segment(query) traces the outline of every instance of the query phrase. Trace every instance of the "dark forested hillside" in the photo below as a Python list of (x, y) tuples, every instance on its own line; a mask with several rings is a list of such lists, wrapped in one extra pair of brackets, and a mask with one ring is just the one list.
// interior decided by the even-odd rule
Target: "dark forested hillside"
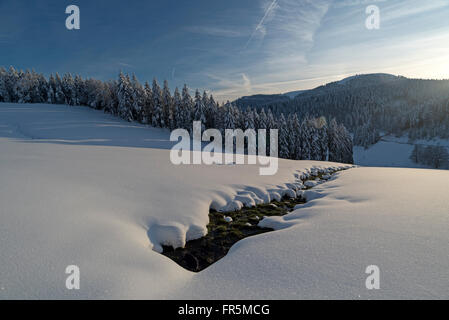
[(260, 103), (254, 107), (269, 109), (276, 115), (282, 113), (287, 114), (296, 113), (301, 119), (306, 115), (313, 117), (323, 116), (329, 119), (335, 118), (346, 126), (354, 135), (354, 143), (358, 145), (367, 146), (374, 143), (378, 140), (380, 132), (398, 135), (408, 135), (410, 139), (449, 138), (449, 80), (425, 80), (413, 79), (385, 74), (373, 74), (356, 76), (337, 82), (331, 83), (303, 93), (291, 100), (285, 102), (269, 103)]
[(289, 96), (281, 94), (275, 94), (271, 95), (260, 95), (246, 96), (238, 99), (233, 103), (237, 106), (244, 109), (244, 108), (249, 107), (257, 107), (264, 106), (268, 104), (288, 103), (291, 99)]

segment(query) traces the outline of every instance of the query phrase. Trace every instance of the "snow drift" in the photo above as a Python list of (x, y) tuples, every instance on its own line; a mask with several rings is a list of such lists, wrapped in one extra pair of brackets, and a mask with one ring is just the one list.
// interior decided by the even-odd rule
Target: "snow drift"
[[(310, 202), (278, 221), (261, 221), (283, 230), (243, 240), (233, 247), (229, 255), (198, 275), (188, 272), (169, 259), (155, 252), (165, 244), (181, 246), (188, 240), (205, 235), (210, 206), (223, 210), (269, 200), (282, 194), (290, 193), (300, 177), (315, 168), (339, 167), (332, 163), (281, 160), (278, 175), (271, 177), (258, 175), (258, 166), (173, 166), (169, 160), (169, 131), (146, 128), (85, 108), (48, 105), (0, 105), (0, 298), (78, 299), (99, 298), (226, 298), (435, 298), (448, 297), (449, 237), (447, 232), (449, 200), (446, 195), (449, 184), (449, 172), (425, 170), (381, 169), (352, 169), (303, 194)], [(382, 272), (382, 290), (373, 293), (364, 287), (365, 267), (377, 264)], [(81, 272), (81, 290), (69, 291), (65, 287), (67, 265), (78, 265)]]

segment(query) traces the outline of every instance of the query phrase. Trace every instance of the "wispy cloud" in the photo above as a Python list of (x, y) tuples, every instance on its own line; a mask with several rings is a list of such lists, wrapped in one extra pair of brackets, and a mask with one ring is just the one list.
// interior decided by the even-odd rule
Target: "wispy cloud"
[(268, 20), (270, 16), (273, 16), (275, 10), (278, 6), (278, 0), (273, 0), (268, 6), (265, 10), (264, 14), (262, 18), (251, 35), (245, 47), (247, 47), (254, 37), (259, 33), (263, 37), (264, 37), (266, 33), (265, 24), (267, 20)]
[(242, 72), (243, 86), (249, 94), (252, 90), (252, 88), (251, 81), (247, 75), (243, 73)]
[[(355, 74), (366, 73), (383, 72), (412, 77), (447, 78), (449, 74), (449, 69), (444, 62), (449, 58), (449, 49), (448, 44), (449, 29), (444, 19), (449, 11), (449, 0), (435, 0), (426, 2), (421, 0), (351, 0), (347, 1), (334, 0), (260, 0), (262, 11), (247, 18), (253, 23), (246, 48), (234, 51), (228, 49), (229, 57), (221, 56), (220, 64), (210, 65), (197, 78), (203, 77), (214, 92), (214, 96), (221, 101), (232, 100), (240, 96), (262, 93), (278, 93), (311, 88)], [(371, 4), (379, 5), (381, 12), (381, 30), (371, 31), (365, 28), (366, 6)]]
[[(308, 62), (308, 53), (314, 46), (316, 34), (319, 30), (333, 0), (274, 0), (276, 1), (265, 2), (263, 14), (247, 43), (245, 50), (241, 54), (241, 60), (234, 65), (225, 69), (221, 68), (209, 71), (208, 74), (221, 74), (221, 79), (212, 85), (217, 89), (216, 94), (225, 98), (238, 96), (261, 92), (272, 93), (275, 89), (279, 93), (284, 89), (276, 88), (276, 85), (286, 84), (290, 87), (298, 83), (304, 84), (303, 78), (308, 77), (302, 73)], [(244, 83), (248, 84), (247, 80), (251, 79), (250, 85), (241, 85), (242, 70), (244, 73)], [(265, 40), (256, 42), (256, 38)]]
[(408, 1), (403, 1), (389, 5), (385, 5), (382, 9), (382, 20), (383, 22), (402, 19), (416, 15), (422, 14), (436, 10), (449, 7), (449, 2), (446, 0), (434, 0), (430, 1), (412, 0), (406, 0)]
[(136, 67), (132, 65), (124, 62), (118, 62), (117, 64), (122, 67), (133, 68), (134, 68)]
[(188, 32), (206, 35), (221, 37), (227, 37), (234, 38), (246, 36), (248, 35), (248, 33), (239, 29), (234, 29), (227, 27), (205, 26), (191, 26), (185, 28)]

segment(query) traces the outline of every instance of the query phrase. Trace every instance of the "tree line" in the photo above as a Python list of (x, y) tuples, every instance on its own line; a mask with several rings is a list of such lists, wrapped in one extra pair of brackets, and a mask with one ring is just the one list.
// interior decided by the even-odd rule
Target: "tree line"
[(192, 131), (193, 121), (202, 121), (203, 129), (218, 128), (224, 134), (225, 129), (255, 129), (279, 129), (279, 157), (297, 160), (314, 160), (353, 163), (353, 143), (352, 138), (345, 126), (334, 119), (328, 122), (324, 117), (311, 117), (306, 114), (300, 119), (296, 114), (286, 116), (281, 112), (275, 116), (271, 109), (249, 108), (242, 110), (230, 102), (220, 104), (205, 91), (201, 94), (198, 89), (191, 97), (187, 84), (180, 90), (176, 87), (172, 94), (166, 80), (161, 87), (155, 78), (152, 83), (146, 82), (142, 85), (135, 76), (120, 72), (117, 80), (103, 81), (92, 79), (84, 79), (78, 75), (74, 77), (68, 72), (61, 77), (58, 73), (46, 77), (33, 71), (17, 71), (11, 66), (8, 71), (0, 67), (0, 102), (64, 104), (74, 106), (86, 106), (115, 115), (127, 121), (134, 121), (160, 128), (176, 129), (180, 128)]
[[(328, 84), (298, 95), (295, 99), (277, 102), (265, 102), (259, 101), (258, 108), (270, 109), (275, 115), (296, 113), (301, 119), (305, 114), (315, 117), (323, 116), (329, 119), (335, 118), (347, 128), (354, 136), (354, 145), (367, 147), (378, 142), (382, 135), (408, 136), (411, 142), (418, 140), (428, 140), (436, 138), (449, 139), (449, 80), (432, 80), (410, 79), (388, 75), (377, 74), (356, 76), (344, 82), (336, 82)], [(245, 102), (250, 100), (246, 99), (235, 102), (241, 107), (245, 108)]]
[(449, 169), (449, 154), (447, 148), (443, 146), (439, 146), (429, 145), (427, 146), (416, 144), (411, 154), (410, 159), (415, 163), (425, 165), (437, 169)]

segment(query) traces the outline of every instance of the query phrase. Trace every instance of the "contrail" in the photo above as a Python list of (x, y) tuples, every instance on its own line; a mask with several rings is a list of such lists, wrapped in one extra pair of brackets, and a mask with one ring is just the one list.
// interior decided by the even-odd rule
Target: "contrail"
[(270, 13), (275, 7), (278, 3), (278, 0), (273, 0), (273, 1), (267, 9), (263, 17), (259, 23), (250, 37), (248, 41), (245, 46), (245, 48), (247, 47), (255, 35), (257, 31), (261, 29), (266, 19)]

